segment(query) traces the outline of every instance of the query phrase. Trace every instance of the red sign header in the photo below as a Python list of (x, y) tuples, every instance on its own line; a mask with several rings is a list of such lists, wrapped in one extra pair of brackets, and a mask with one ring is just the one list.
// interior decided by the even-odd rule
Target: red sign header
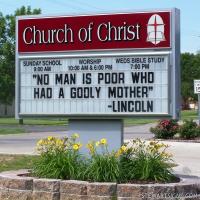
[(35, 52), (55, 52), (64, 51), (87, 50), (102, 50), (125, 49), (154, 48), (152, 49), (163, 48), (170, 48), (170, 12), (145, 12), (143, 13), (119, 14), (107, 14), (91, 16), (50, 17), (38, 18), (22, 18), (18, 20), (18, 52), (22, 53)]

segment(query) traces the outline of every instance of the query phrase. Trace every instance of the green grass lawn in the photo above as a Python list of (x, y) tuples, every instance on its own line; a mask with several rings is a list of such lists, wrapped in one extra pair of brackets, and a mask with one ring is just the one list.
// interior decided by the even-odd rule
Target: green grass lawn
[(16, 134), (25, 133), (25, 130), (22, 128), (0, 128), (0, 135)]
[[(24, 119), (23, 122), (24, 125), (66, 125), (68, 122), (68, 120), (66, 119)], [(19, 125), (19, 121), (14, 118), (0, 118), (0, 125)]]
[(0, 155), (0, 172), (5, 171), (13, 170), (24, 169), (28, 169), (32, 168), (34, 160), (37, 159), (37, 156), (20, 155)]
[(184, 120), (197, 119), (198, 115), (198, 111), (192, 110), (185, 110), (181, 112), (181, 120)]
[[(0, 126), (2, 125), (2, 127), (0, 127), (0, 131), (0, 135), (15, 134), (24, 133), (26, 132), (24, 128), (23, 127), (23, 125), (40, 125), (47, 126), (66, 126), (68, 124), (68, 120), (66, 119), (24, 119), (22, 125), (19, 125), (19, 121), (14, 118), (2, 118), (1, 116), (0, 121)], [(9, 127), (4, 127), (4, 126), (8, 126)]]
[(135, 118), (132, 119), (128, 118), (130, 119), (125, 119), (124, 121), (124, 125), (127, 126), (140, 125), (152, 123), (156, 122), (158, 120), (152, 119), (142, 119), (138, 118), (134, 119)]

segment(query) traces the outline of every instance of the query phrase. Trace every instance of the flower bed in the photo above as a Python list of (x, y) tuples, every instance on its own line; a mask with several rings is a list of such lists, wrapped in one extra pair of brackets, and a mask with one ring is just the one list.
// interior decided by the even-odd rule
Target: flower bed
[(122, 145), (118, 150), (110, 152), (109, 153), (107, 140), (104, 138), (98, 141), (90, 141), (87, 145), (89, 156), (82, 155), (79, 151), (82, 146), (77, 133), (68, 138), (59, 139), (61, 138), (50, 137), (40, 140), (37, 145), (37, 150), (40, 155), (39, 159), (35, 163), (32, 171), (35, 176), (42, 178), (56, 178), (66, 180), (74, 179), (75, 180), (81, 180), (93, 182), (107, 182), (128, 183), (139, 182), (141, 183), (156, 182), (162, 183), (178, 181), (172, 172), (172, 168), (174, 165), (171, 154), (166, 151), (168, 146), (162, 143), (152, 141), (148, 143), (138, 139), (132, 141), (132, 143)]
[(40, 179), (32, 177), (28, 177), (30, 173), (26, 170), (21, 170), (17, 171), (7, 172), (0, 173), (0, 200), (73, 200), (77, 199), (88, 200), (132, 200), (152, 200), (159, 199), (157, 200), (170, 199), (180, 199), (187, 200), (185, 199), (195, 200), (200, 199), (200, 180), (196, 178), (186, 177), (181, 177), (181, 181), (178, 183), (156, 184), (128, 184), (106, 183), (102, 183), (72, 180), (46, 179)]

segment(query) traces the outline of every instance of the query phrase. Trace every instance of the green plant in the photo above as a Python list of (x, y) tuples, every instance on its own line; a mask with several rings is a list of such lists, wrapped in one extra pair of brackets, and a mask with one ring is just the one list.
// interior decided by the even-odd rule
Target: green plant
[(152, 126), (150, 129), (151, 132), (154, 133), (156, 138), (166, 139), (171, 138), (177, 133), (178, 133), (179, 127), (178, 122), (177, 124), (177, 120), (169, 119), (171, 120), (163, 120), (159, 121), (158, 125), (155, 127), (153, 128)]
[(185, 120), (183, 124), (182, 126), (181, 124), (180, 131), (180, 137), (187, 139), (190, 139), (200, 136), (200, 129), (197, 125), (196, 122), (195, 122), (192, 120)]
[[(89, 161), (87, 169), (85, 173), (87, 178), (87, 180), (91, 181), (106, 182), (116, 182), (119, 176), (119, 163), (118, 159), (115, 155), (115, 152), (109, 152), (107, 147), (107, 140), (104, 138), (99, 141), (95, 142), (94, 141), (87, 144), (87, 148), (89, 149), (90, 155), (91, 156)], [(101, 148), (101, 149), (100, 153), (98, 150), (100, 150), (97, 148)]]
[(174, 179), (175, 177), (172, 173), (172, 165), (173, 161), (172, 159), (172, 155), (166, 152), (166, 150), (168, 146), (162, 143), (160, 143), (152, 141), (148, 144), (147, 142), (142, 142), (142, 141), (138, 139), (132, 141), (131, 147), (126, 150), (121, 156), (120, 160), (121, 170), (121, 180), (119, 181), (127, 182), (135, 180), (146, 181), (168, 182)]
[(36, 176), (48, 178), (71, 179), (84, 179), (83, 175), (82, 170), (84, 170), (85, 165), (83, 161), (79, 152), (79, 150), (82, 146), (81, 143), (76, 142), (76, 139), (79, 137), (78, 134), (74, 134), (71, 138), (67, 138), (61, 139), (49, 136), (48, 138), (38, 141), (37, 146), (37, 150), (40, 155), (39, 159), (34, 163), (33, 172)]
[(168, 146), (157, 142), (151, 141), (150, 143), (139, 140), (135, 140), (131, 143), (122, 145), (118, 150), (109, 152), (108, 147), (107, 140), (104, 138), (97, 142), (93, 141), (88, 143), (87, 147), (89, 151), (89, 157), (85, 157), (80, 154), (79, 150), (82, 146), (81, 143), (76, 141), (79, 136), (75, 134), (70, 138), (61, 139), (53, 137), (49, 137), (41, 140), (37, 143), (37, 150), (40, 154), (39, 158), (34, 163), (33, 174), (39, 177), (67, 179), (73, 179), (104, 182), (125, 182), (144, 181), (167, 182), (173, 180), (172, 168), (173, 164), (172, 155), (166, 152)]
[(126, 146), (126, 149), (119, 149), (116, 155), (117, 156), (119, 156), (120, 162), (119, 161), (120, 169), (120, 175), (118, 181), (119, 182), (127, 182), (131, 180), (134, 180), (135, 176), (135, 166), (134, 151), (133, 147), (129, 147), (128, 149)]

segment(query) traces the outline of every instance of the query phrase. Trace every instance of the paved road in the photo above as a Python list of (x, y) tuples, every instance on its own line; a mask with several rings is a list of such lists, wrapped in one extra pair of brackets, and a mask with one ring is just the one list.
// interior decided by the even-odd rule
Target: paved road
[[(35, 127), (29, 129), (36, 132), (17, 135), (12, 135), (0, 136), (0, 153), (9, 154), (35, 154), (34, 148), (37, 141), (41, 138), (47, 137), (48, 135), (62, 137), (67, 135), (67, 130), (63, 131), (65, 127), (51, 127), (48, 130), (46, 126), (44, 129), (38, 129), (41, 127)], [(195, 175), (200, 177), (200, 143), (193, 143), (171, 142), (167, 142), (170, 146), (169, 150), (174, 156), (175, 161), (179, 166), (175, 168), (175, 172), (179, 174), (191, 175)], [(154, 136), (149, 132), (149, 128), (154, 124), (149, 124), (145, 125), (139, 126), (126, 127), (124, 131), (125, 132), (124, 137), (125, 141), (130, 141), (128, 140), (136, 138), (147, 139), (151, 138)], [(51, 132), (37, 132), (40, 130), (44, 130), (46, 131), (51, 130)]]
[[(11, 135), (3, 135), (5, 136), (0, 135), (0, 153), (11, 153), (22, 154), (20, 153), (33, 154), (34, 152), (34, 148), (37, 141), (42, 138), (46, 137), (50, 135), (52, 136), (63, 137), (67, 135), (67, 131), (66, 128), (57, 126), (46, 127), (44, 126), (37, 126), (33, 127), (29, 126), (28, 127), (30, 131), (31, 129), (32, 133), (19, 134)], [(125, 140), (135, 138), (144, 138), (146, 139), (151, 138), (154, 136), (149, 132), (149, 128), (153, 125), (152, 124), (149, 124), (141, 126), (126, 127), (124, 131), (125, 133), (124, 138)], [(47, 131), (45, 132), (39, 132), (37, 131), (41, 128), (42, 131)], [(27, 126), (26, 129), (27, 131)]]
[(200, 143), (193, 143), (175, 142), (163, 142), (165, 143), (169, 145), (170, 145), (169, 151), (174, 155), (174, 160), (178, 165), (179, 166), (175, 168), (175, 170), (178, 174), (191, 175), (195, 175), (200, 177)]

